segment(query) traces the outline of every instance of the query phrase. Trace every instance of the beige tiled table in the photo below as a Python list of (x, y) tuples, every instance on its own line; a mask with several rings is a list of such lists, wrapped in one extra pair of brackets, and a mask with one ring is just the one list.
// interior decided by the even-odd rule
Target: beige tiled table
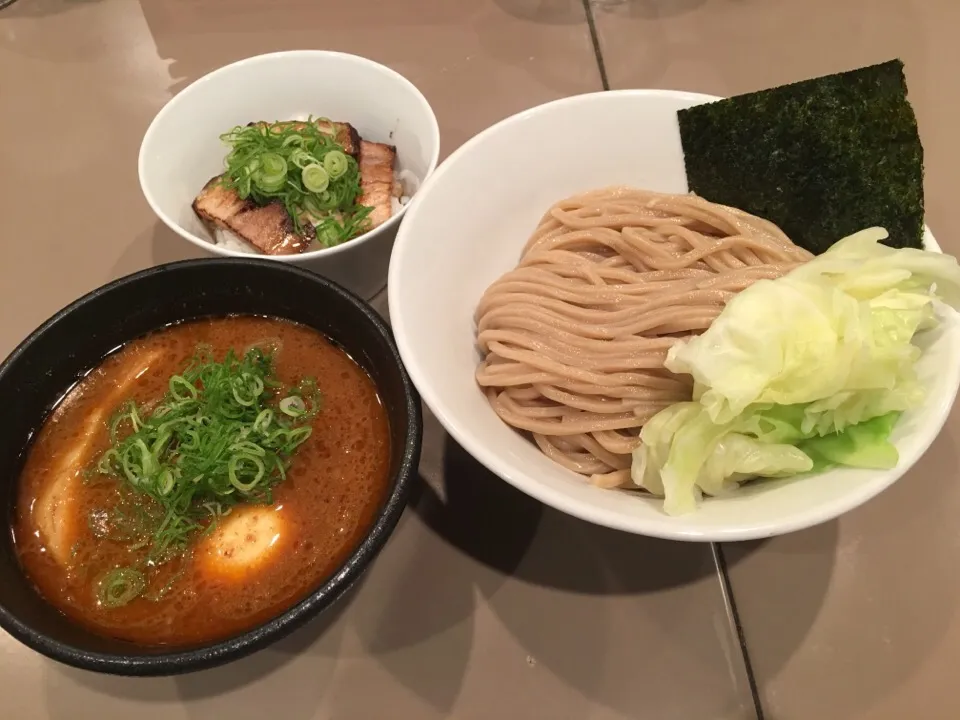
[[(652, 541), (598, 529), (541, 507), (483, 471), (428, 418), (422, 472), (426, 486), (377, 562), (353, 594), (317, 622), (275, 646), (229, 666), (176, 679), (135, 680), (99, 676), (59, 666), (27, 650), (0, 632), (0, 718), (82, 720), (276, 717), (283, 720), (413, 718), (744, 720), (759, 716), (712, 547)], [(0, 264), (0, 355), (60, 306), (111, 278), (160, 262), (189, 257), (186, 246), (153, 219), (136, 186), (136, 151), (150, 117), (183, 84), (228, 61), (270, 50), (311, 47), (347, 50), (387, 63), (410, 77), (431, 99), (440, 120), (445, 154), (491, 122), (536, 103), (604, 86), (582, 0), (20, 0), (0, 13), (0, 224), (4, 252)], [(960, 649), (960, 627), (953, 620), (960, 533), (952, 530), (960, 496), (951, 486), (956, 472), (956, 421), (917, 471), (890, 493), (838, 523), (770, 543), (724, 548), (757, 687), (766, 718), (960, 718), (960, 700), (949, 685)], [(899, 55), (905, 58), (927, 148), (930, 220), (947, 249), (960, 225), (949, 205), (957, 160), (958, 48), (950, 32), (960, 18), (952, 0), (597, 0), (591, 5), (606, 77), (612, 87), (669, 86), (723, 94)]]

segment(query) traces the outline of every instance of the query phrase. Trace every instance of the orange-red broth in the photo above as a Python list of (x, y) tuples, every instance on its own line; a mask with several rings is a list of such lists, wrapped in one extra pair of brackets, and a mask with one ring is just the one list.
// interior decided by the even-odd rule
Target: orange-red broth
[[(192, 322), (163, 329), (136, 341), (106, 359), (65, 397), (50, 415), (30, 451), (19, 481), (14, 537), (20, 562), (42, 595), (65, 614), (95, 632), (147, 645), (188, 646), (222, 639), (255, 626), (295, 604), (330, 576), (363, 538), (388, 490), (390, 442), (388, 421), (373, 382), (349, 356), (313, 329), (277, 319), (240, 316)], [(323, 396), (323, 409), (313, 422), (313, 432), (296, 453), (286, 479), (274, 489), (274, 504), (235, 528), (230, 543), (212, 542), (213, 532), (194, 541), (188, 554), (161, 567), (150, 587), (170, 586), (159, 599), (142, 596), (119, 608), (101, 607), (97, 590), (99, 580), (112, 568), (129, 566), (144, 558), (149, 549), (131, 550), (128, 545), (96, 538), (89, 525), (89, 514), (119, 502), (118, 484), (86, 483), (82, 475), (109, 445), (107, 421), (120, 404), (133, 398), (138, 404), (158, 399), (167, 391), (169, 378), (183, 369), (199, 344), (210, 345), (220, 360), (229, 348), (239, 351), (266, 339), (277, 348), (274, 367), (279, 380), (293, 386), (305, 377), (314, 377)], [(248, 566), (243, 563), (244, 545), (265, 530), (271, 535), (270, 551)]]

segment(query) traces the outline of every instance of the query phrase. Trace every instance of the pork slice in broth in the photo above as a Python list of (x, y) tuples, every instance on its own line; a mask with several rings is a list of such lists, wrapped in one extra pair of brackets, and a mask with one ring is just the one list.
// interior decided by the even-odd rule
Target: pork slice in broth
[(56, 458), (49, 471), (54, 479), (38, 498), (32, 509), (35, 524), (39, 530), (52, 557), (62, 566), (69, 567), (72, 560), (71, 549), (76, 539), (80, 524), (76, 509), (78, 488), (82, 480), (82, 472), (91, 460), (91, 456), (97, 436), (110, 416), (128, 396), (137, 379), (151, 368), (162, 356), (160, 349), (154, 349), (129, 358), (117, 371), (118, 382), (111, 391), (84, 419), (74, 443)]

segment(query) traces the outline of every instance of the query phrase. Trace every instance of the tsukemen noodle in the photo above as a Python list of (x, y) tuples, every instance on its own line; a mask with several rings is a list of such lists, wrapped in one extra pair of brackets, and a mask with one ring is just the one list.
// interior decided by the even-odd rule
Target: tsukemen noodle
[(631, 453), (639, 443), (639, 429), (660, 410), (692, 397), (692, 378), (671, 373), (663, 366), (669, 349), (681, 339), (706, 331), (732, 297), (758, 280), (778, 278), (811, 258), (811, 253), (793, 244), (778, 227), (764, 219), (690, 195), (672, 195), (625, 187), (609, 187), (560, 200), (546, 212), (523, 249), (518, 266), (501, 277), (485, 292), (476, 311), (478, 343), (485, 356), (475, 375), (497, 414), (509, 425), (528, 432), (545, 455), (603, 487), (622, 487), (630, 484)]

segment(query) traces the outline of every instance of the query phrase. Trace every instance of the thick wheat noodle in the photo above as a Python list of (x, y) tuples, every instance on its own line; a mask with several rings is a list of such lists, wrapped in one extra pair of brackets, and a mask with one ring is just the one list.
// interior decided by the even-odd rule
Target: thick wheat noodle
[(613, 186), (559, 201), (545, 214), (525, 246), (518, 266), (491, 285), (480, 301), (476, 313), (478, 344), (485, 356), (477, 371), (477, 380), (497, 413), (507, 424), (530, 433), (543, 454), (601, 487), (617, 487), (629, 483), (630, 454), (638, 442), (639, 428), (661, 409), (691, 396), (690, 378), (675, 376), (662, 367), (668, 351), (680, 338), (706, 330), (733, 296), (759, 279), (774, 279), (811, 258), (808, 252), (794, 245), (774, 224), (736, 209), (714, 204), (692, 195), (669, 195)]

